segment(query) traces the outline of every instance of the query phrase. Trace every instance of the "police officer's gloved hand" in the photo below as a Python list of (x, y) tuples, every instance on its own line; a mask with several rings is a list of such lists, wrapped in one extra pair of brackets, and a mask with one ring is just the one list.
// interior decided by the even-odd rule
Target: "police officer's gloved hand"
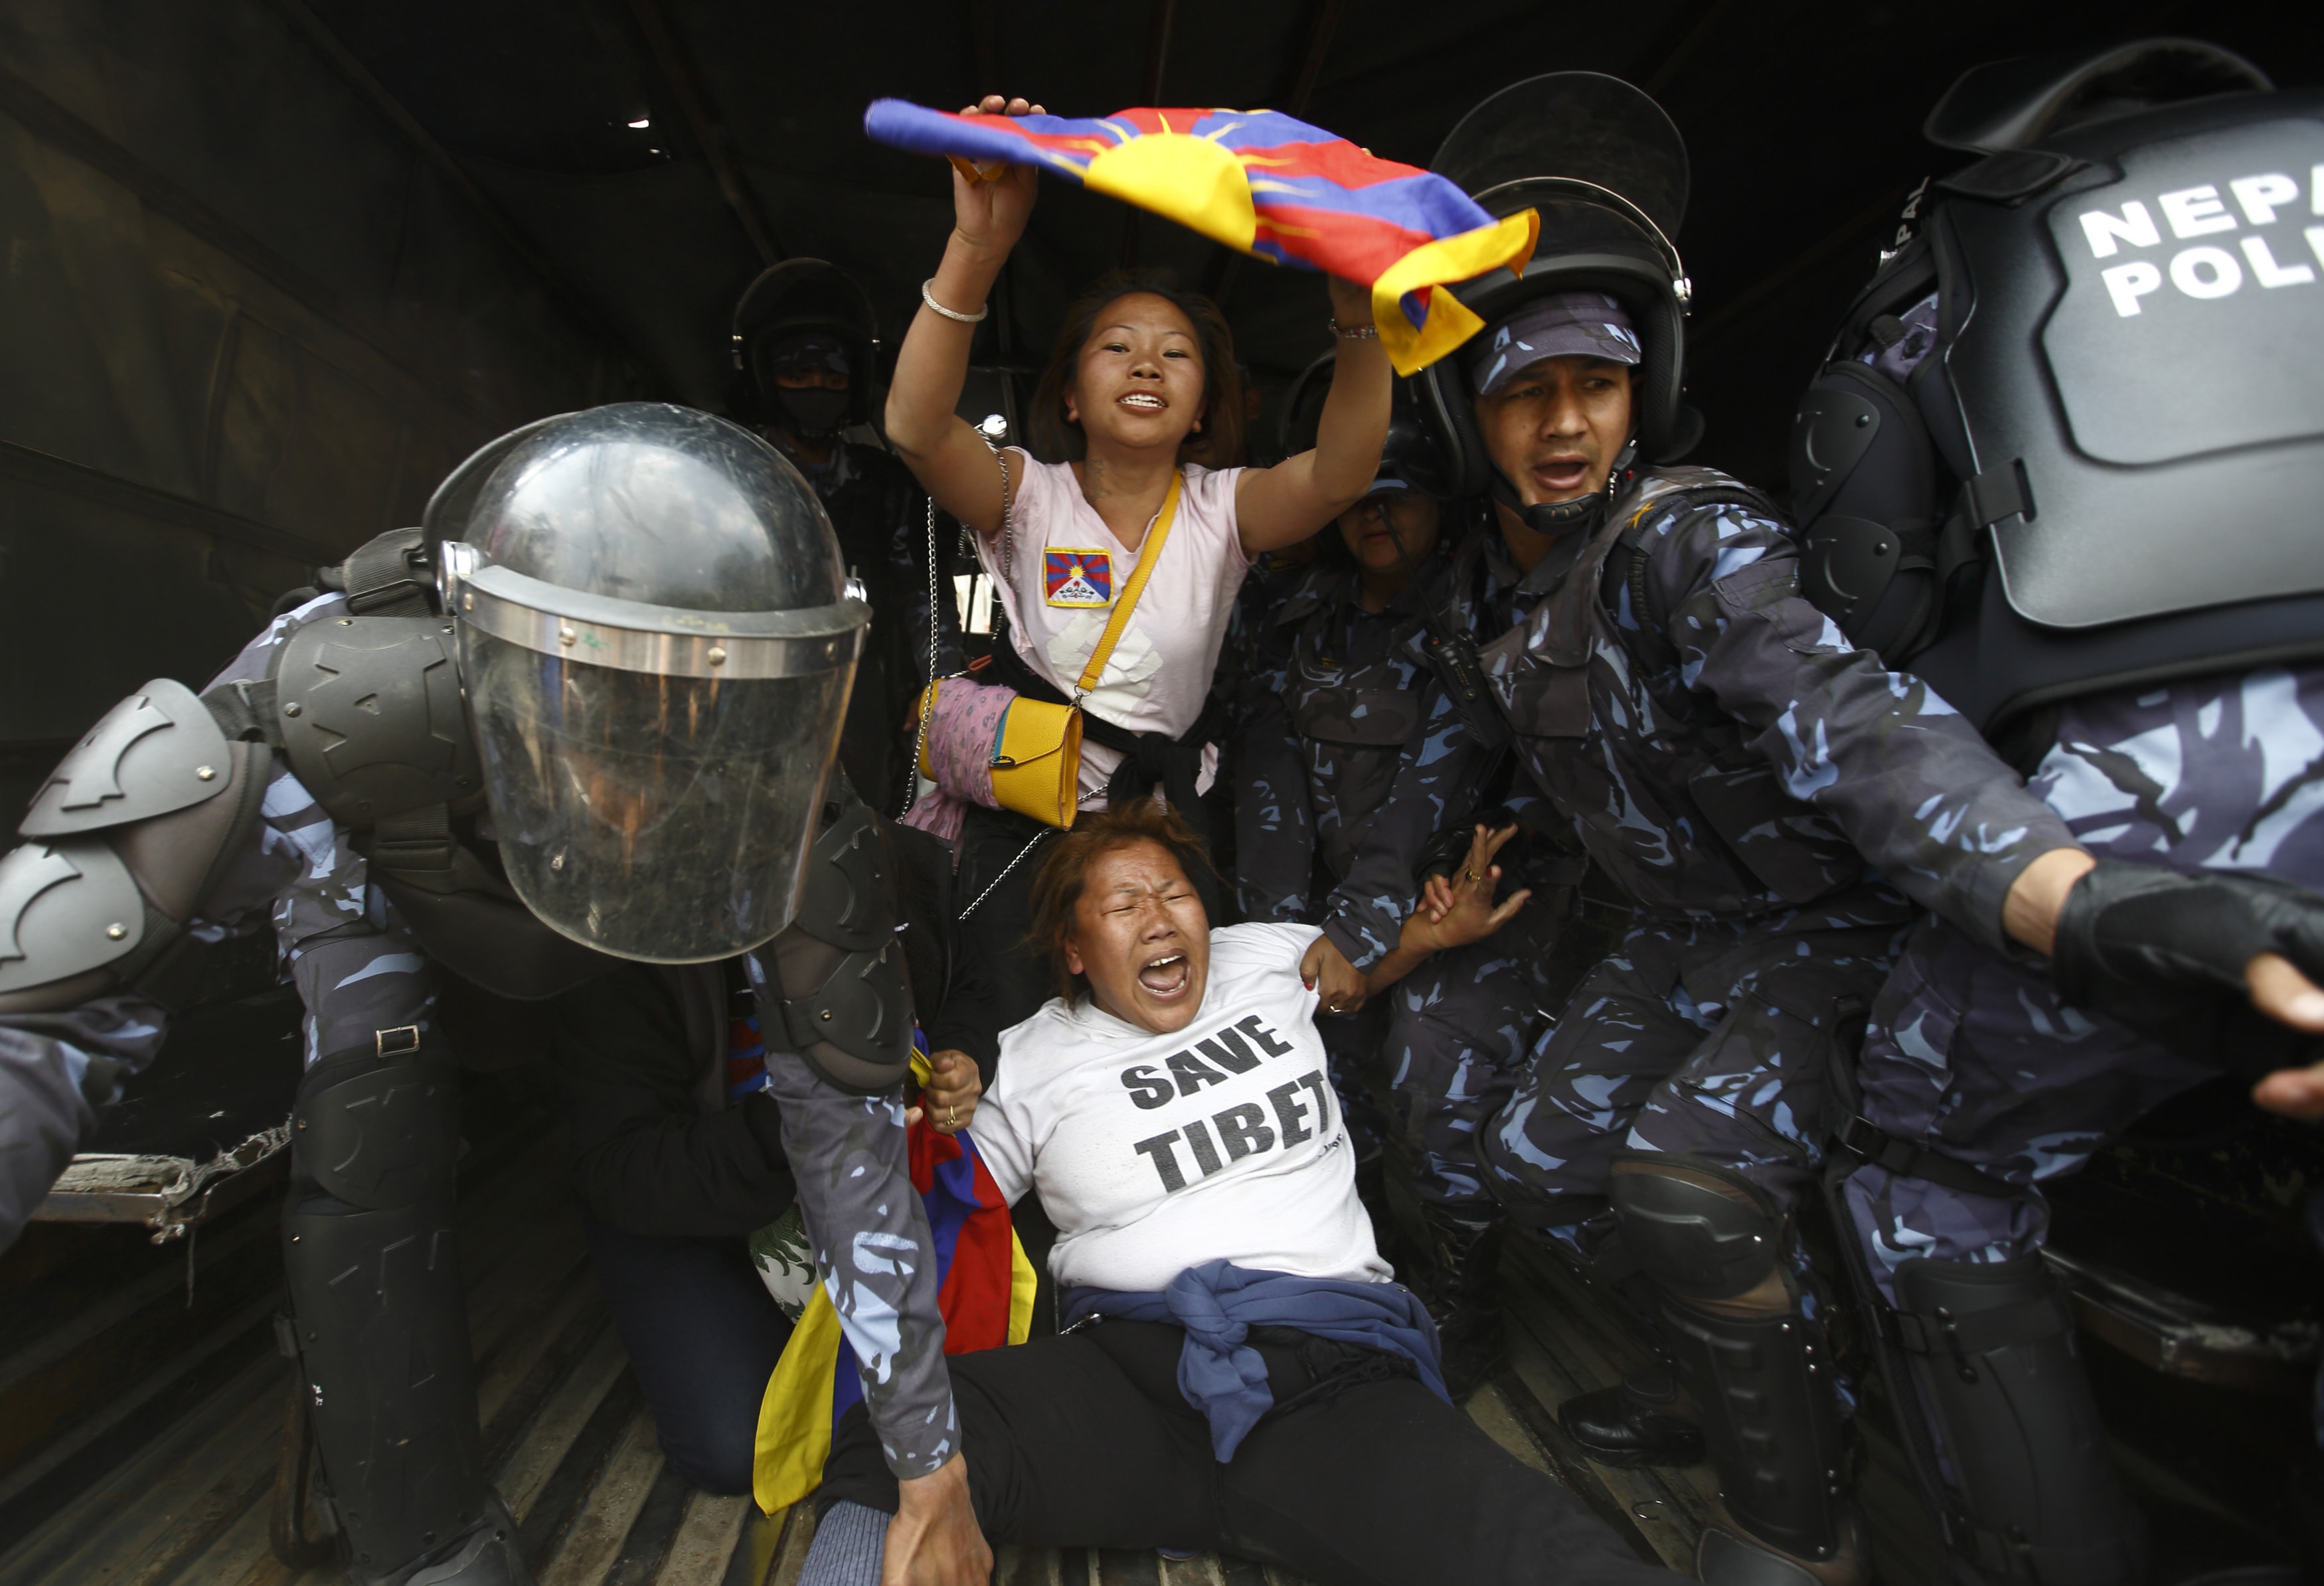
[(2052, 975), (2066, 1001), (2107, 1014), (2188, 1056), (2237, 1073), (2255, 1074), (2318, 1059), (2324, 1042), (2268, 1019), (2250, 1004), (2245, 969), (2260, 953), (2279, 953), (2311, 979), (2324, 982), (2324, 896), (2263, 875), (2211, 871), (2190, 876), (2159, 867), (2101, 859), (2070, 891), (2057, 923), (2052, 954)]

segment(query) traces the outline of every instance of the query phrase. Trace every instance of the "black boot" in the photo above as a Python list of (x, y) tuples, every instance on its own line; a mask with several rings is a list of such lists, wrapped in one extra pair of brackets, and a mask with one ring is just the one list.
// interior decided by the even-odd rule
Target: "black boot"
[(1619, 1468), (1692, 1465), (1705, 1458), (1702, 1430), (1681, 1410), (1682, 1400), (1675, 1375), (1666, 1367), (1654, 1366), (1639, 1371), (1616, 1386), (1568, 1399), (1556, 1411), (1560, 1425), (1585, 1455), (1603, 1464)]
[(1501, 1366), (1506, 1357), (1504, 1315), (1497, 1280), (1503, 1225), (1498, 1214), (1487, 1213), (1488, 1221), (1469, 1221), (1442, 1207), (1425, 1206), (1422, 1212), (1429, 1237), (1428, 1267), (1415, 1286), (1436, 1323), (1446, 1388), (1456, 1403), (1466, 1398)]

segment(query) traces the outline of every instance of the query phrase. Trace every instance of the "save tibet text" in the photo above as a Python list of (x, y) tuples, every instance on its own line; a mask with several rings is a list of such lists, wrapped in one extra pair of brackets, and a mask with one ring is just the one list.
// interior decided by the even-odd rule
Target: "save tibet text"
[[(1218, 1173), (1231, 1162), (1304, 1142), (1332, 1129), (1330, 1086), (1321, 1068), (1265, 1091), (1265, 1102), (1248, 1101), (1135, 1143), (1134, 1150), (1152, 1162), (1167, 1194), (1180, 1191), (1190, 1183), (1177, 1152), (1182, 1144), (1203, 1178)], [(1172, 1055), (1159, 1066), (1144, 1063), (1125, 1068), (1119, 1077), (1134, 1105), (1151, 1110), (1258, 1069), (1265, 1060), (1295, 1052), (1257, 1015), (1249, 1015)], [(1313, 1096), (1313, 1106), (1300, 1095), (1303, 1090)]]

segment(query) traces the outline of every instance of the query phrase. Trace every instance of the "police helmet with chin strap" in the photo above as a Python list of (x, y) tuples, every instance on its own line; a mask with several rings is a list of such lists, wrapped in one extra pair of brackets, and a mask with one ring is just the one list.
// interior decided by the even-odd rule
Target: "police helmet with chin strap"
[(822, 336), (835, 343), (846, 362), (850, 383), (837, 429), (871, 422), (875, 360), (881, 346), (874, 308), (865, 290), (846, 272), (825, 260), (802, 258), (783, 261), (766, 269), (746, 288), (733, 313), (730, 337), (733, 368), (750, 379), (765, 412), (783, 411), (784, 402), (775, 377), (777, 355), (804, 337)]
[(2059, 701), (2096, 689), (2324, 655), (2324, 369), (2310, 354), (2324, 336), (2324, 92), (2274, 92), (2264, 72), (2231, 51), (2193, 40), (2162, 39), (1978, 67), (1955, 83), (1927, 118), (1924, 134), (1939, 146), (1982, 157), (1916, 192), (1894, 244), (1848, 314), (1794, 422), (1791, 475), (1806, 592), (1855, 641), (1921, 675), (2005, 748)]
[[(1461, 491), (1448, 466), (1442, 440), (1424, 414), (1416, 380), (1398, 379), (1393, 382), (1390, 419), (1372, 489), (1405, 489), (1442, 501), (1453, 500)], [(1278, 431), (1279, 450), (1286, 458), (1315, 447), (1322, 409), (1333, 378), (1336, 355), (1329, 351), (1311, 363), (1295, 380), (1286, 398)]]
[(1627, 82), (1598, 73), (1573, 71), (1540, 75), (1502, 89), (1471, 110), (1446, 138), (1431, 164), (1499, 217), (1533, 207), (1541, 219), (1540, 242), (1519, 276), (1499, 271), (1451, 290), (1489, 326), (1551, 294), (1593, 290), (1609, 295), (1624, 308), (1641, 347), (1633, 386), (1634, 435), (1600, 491), (1573, 502), (1529, 507), (1491, 459), (1474, 416), (1475, 386), (1461, 353), (1441, 360), (1415, 377), (1424, 408), (1440, 434), (1452, 481), (1460, 494), (1498, 500), (1550, 533), (1587, 527), (1603, 512), (1615, 483), (1639, 459), (1665, 463), (1684, 456), (1701, 436), (1701, 419), (1683, 400), (1684, 325), (1692, 290), (1674, 239), (1684, 216), (1690, 182), (1687, 152), (1675, 126), (1654, 99)]

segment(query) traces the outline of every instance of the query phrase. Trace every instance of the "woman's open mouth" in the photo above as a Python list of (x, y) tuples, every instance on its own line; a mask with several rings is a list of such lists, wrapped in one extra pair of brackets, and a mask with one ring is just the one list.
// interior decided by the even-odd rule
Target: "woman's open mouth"
[(1178, 953), (1152, 959), (1140, 967), (1138, 977), (1140, 986), (1150, 997), (1168, 1000), (1181, 994), (1187, 989), (1191, 976), (1191, 966), (1185, 954)]
[(1130, 392), (1116, 399), (1117, 404), (1135, 411), (1158, 413), (1166, 410), (1168, 405), (1165, 399), (1157, 394), (1145, 392)]

